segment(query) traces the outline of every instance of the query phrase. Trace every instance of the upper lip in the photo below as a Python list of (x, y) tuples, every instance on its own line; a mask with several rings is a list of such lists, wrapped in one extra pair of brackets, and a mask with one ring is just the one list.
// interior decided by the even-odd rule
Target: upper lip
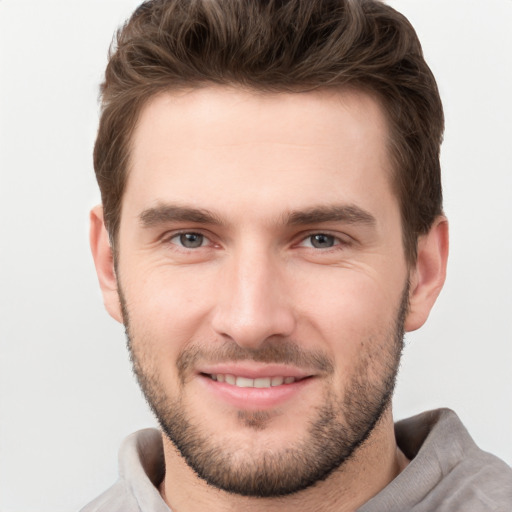
[(269, 378), (278, 376), (287, 377), (293, 377), (297, 379), (301, 379), (312, 376), (312, 373), (307, 370), (281, 364), (265, 364), (248, 362), (246, 363), (231, 363), (204, 365), (198, 368), (198, 373), (202, 374), (213, 375), (223, 374), (244, 377), (252, 379), (261, 378)]

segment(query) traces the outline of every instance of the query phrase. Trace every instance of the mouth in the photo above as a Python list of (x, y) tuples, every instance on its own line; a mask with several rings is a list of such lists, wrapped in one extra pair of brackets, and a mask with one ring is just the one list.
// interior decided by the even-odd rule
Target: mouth
[(260, 389), (292, 384), (303, 380), (310, 377), (277, 376), (267, 377), (251, 378), (229, 374), (218, 373), (216, 374), (203, 374), (202, 375), (214, 381), (242, 388), (256, 388)]
[(198, 374), (199, 379), (208, 395), (209, 399), (233, 406), (238, 410), (265, 410), (274, 408), (295, 400), (299, 400), (305, 391), (317, 380), (315, 376), (297, 369), (284, 368), (277, 365), (273, 367), (258, 367), (226, 365), (226, 368), (214, 368), (208, 369), (204, 368)]

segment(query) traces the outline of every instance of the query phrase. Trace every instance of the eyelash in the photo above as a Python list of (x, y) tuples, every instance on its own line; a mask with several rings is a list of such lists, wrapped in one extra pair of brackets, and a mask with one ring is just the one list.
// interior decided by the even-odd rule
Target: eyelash
[[(327, 232), (315, 232), (309, 234), (305, 237), (301, 239), (300, 243), (298, 245), (304, 247), (306, 242), (310, 242), (306, 247), (319, 250), (320, 251), (338, 250), (341, 248), (347, 247), (350, 243), (349, 240), (344, 239), (340, 237)], [(326, 247), (315, 247), (313, 241), (314, 237), (325, 237), (332, 240), (333, 245)]]
[[(194, 250), (199, 248), (203, 248), (206, 246), (202, 244), (207, 241), (211, 242), (209, 238), (205, 235), (199, 232), (193, 231), (183, 231), (179, 232), (173, 234), (165, 238), (166, 242), (177, 246), (183, 250)], [(186, 247), (181, 243), (172, 242), (175, 239), (179, 239), (188, 235), (194, 235), (202, 238), (202, 242), (200, 246), (194, 247)]]
[[(346, 239), (340, 237), (329, 233), (330, 232), (316, 231), (301, 236), (299, 243), (295, 244), (296, 246), (309, 248), (324, 252), (338, 250), (350, 246), (352, 241), (346, 237)], [(209, 247), (203, 243), (208, 242), (212, 243), (208, 236), (198, 231), (182, 231), (173, 234), (165, 238), (165, 241), (170, 244), (177, 246), (180, 250), (191, 251), (202, 248)], [(182, 242), (173, 242), (174, 239), (178, 239), (187, 235), (194, 235), (202, 238), (201, 244), (196, 247), (185, 247)], [(321, 236), (329, 238), (333, 240), (333, 246), (323, 248), (314, 246), (312, 241), (313, 237), (321, 237)], [(309, 241), (311, 245), (303, 245)]]

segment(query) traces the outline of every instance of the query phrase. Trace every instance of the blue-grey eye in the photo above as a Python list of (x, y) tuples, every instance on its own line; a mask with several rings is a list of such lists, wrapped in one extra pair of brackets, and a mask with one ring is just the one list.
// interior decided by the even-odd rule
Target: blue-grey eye
[(204, 242), (204, 236), (200, 234), (196, 233), (184, 233), (179, 235), (179, 239), (180, 243), (183, 247), (192, 249), (197, 248), (202, 246)]
[(320, 249), (330, 248), (334, 246), (336, 241), (335, 237), (330, 235), (319, 233), (309, 237), (312, 247)]

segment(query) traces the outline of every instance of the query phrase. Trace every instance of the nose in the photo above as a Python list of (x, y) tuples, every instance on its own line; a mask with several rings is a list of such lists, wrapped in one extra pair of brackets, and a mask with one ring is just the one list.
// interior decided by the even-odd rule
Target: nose
[(261, 251), (248, 250), (230, 257), (228, 262), (222, 266), (222, 272), (212, 324), (217, 334), (230, 339), (242, 347), (250, 349), (257, 349), (268, 339), (276, 336), (283, 337), (291, 335), (295, 327), (295, 320), (283, 264), (278, 258)]

